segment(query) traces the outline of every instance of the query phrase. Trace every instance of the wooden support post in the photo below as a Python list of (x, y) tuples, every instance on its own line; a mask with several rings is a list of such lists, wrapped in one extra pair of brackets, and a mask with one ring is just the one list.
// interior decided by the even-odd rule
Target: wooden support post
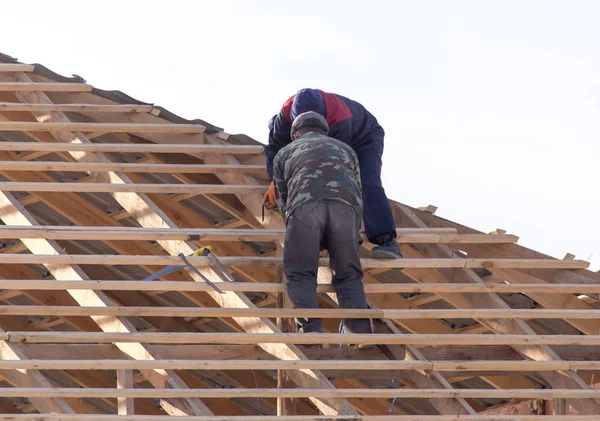
[[(117, 370), (117, 389), (129, 389), (133, 388), (133, 375), (132, 370)], [(134, 399), (125, 397), (119, 397), (118, 400), (118, 415), (134, 415)]]

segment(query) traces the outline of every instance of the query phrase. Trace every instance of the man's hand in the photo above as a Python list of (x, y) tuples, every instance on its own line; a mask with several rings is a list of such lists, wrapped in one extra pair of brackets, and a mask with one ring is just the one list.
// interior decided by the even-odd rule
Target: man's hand
[(263, 204), (267, 209), (272, 210), (276, 209), (277, 205), (275, 193), (275, 182), (271, 180), (269, 188), (263, 197)]

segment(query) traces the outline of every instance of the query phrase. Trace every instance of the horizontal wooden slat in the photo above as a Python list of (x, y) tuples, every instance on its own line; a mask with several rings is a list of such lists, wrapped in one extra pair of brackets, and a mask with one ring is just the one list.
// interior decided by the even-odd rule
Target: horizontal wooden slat
[(261, 344), (275, 343), (298, 344), (369, 344), (441, 346), (520, 345), (600, 345), (600, 335), (519, 335), (443, 334), (338, 334), (326, 333), (311, 335), (291, 333), (274, 334), (222, 333), (156, 333), (152, 332), (124, 333), (89, 332), (22, 332), (10, 331), (8, 335), (9, 342), (50, 343), (102, 343), (125, 342), (180, 344)]
[(0, 142), (0, 150), (5, 151), (29, 151), (52, 152), (67, 152), (71, 151), (90, 152), (111, 152), (134, 153), (176, 153), (199, 154), (205, 153), (210, 154), (214, 153), (229, 154), (262, 154), (264, 151), (264, 147), (259, 145), (217, 145), (195, 144), (144, 144), (98, 143), (83, 144), (79, 143), (50, 143), (28, 142)]
[[(597, 415), (464, 415), (328, 415), (252, 415), (230, 416), (177, 416), (177, 421), (597, 421)], [(173, 415), (124, 415), (100, 414), (20, 414), (0, 414), (0, 420), (5, 421), (173, 421)]]
[[(571, 260), (533, 259), (470, 259), (448, 258), (393, 259), (376, 259), (366, 258), (361, 260), (363, 268), (409, 268), (420, 269), (443, 268), (535, 268), (558, 269), (580, 269), (588, 267), (589, 263), (584, 261)], [(179, 256), (153, 255), (38, 255), (16, 254), (0, 254), (0, 264), (85, 264), (120, 265), (151, 265), (155, 266), (176, 265), (181, 265), (182, 261)], [(218, 258), (225, 266), (270, 266), (282, 264), (282, 257), (236, 257), (227, 256)], [(213, 265), (210, 259), (203, 257), (189, 257), (188, 260), (194, 265), (200, 267), (208, 267)], [(329, 267), (329, 259), (323, 258), (319, 263), (321, 267)]]
[[(41, 238), (59, 240), (113, 240), (117, 238), (124, 240), (144, 240), (149, 241), (162, 239), (192, 241), (276, 241), (285, 237), (285, 230), (243, 229), (152, 229), (132, 227), (128, 228), (103, 227), (49, 226), (24, 227), (20, 226), (0, 226), (0, 238), (10, 239), (29, 238)], [(511, 235), (455, 234), (447, 234), (445, 229), (422, 229), (398, 228), (396, 241), (400, 243), (445, 244), (505, 244), (517, 242), (518, 237)]]
[(137, 398), (221, 398), (225, 399), (240, 398), (274, 398), (278, 397), (299, 398), (313, 397), (318, 398), (326, 398), (341, 397), (366, 399), (375, 398), (410, 398), (433, 399), (439, 398), (538, 399), (555, 399), (559, 398), (574, 399), (600, 399), (600, 390), (562, 389), (411, 389), (407, 388), (399, 389), (301, 389), (245, 389), (241, 388), (193, 389), (144, 389), (140, 388), (128, 389), (90, 388), (0, 388), (0, 397), (35, 397), (110, 398), (124, 397)]
[(403, 320), (426, 319), (573, 319), (600, 319), (600, 310), (542, 309), (527, 310), (509, 309), (369, 309), (322, 309), (244, 308), (166, 307), (126, 307), (122, 306), (100, 307), (58, 306), (0, 305), (0, 315), (37, 316), (118, 316), (141, 317), (228, 317), (295, 318), (363, 318)]
[(108, 105), (102, 104), (46, 104), (24, 103), (0, 102), (0, 112), (5, 111), (53, 112), (73, 112), (90, 113), (94, 112), (107, 113), (144, 113), (152, 111), (153, 106), (149, 105), (123, 104)]
[(93, 88), (92, 86), (84, 83), (56, 83), (52, 82), (46, 83), (31, 83), (9, 82), (0, 82), (0, 91), (33, 91), (56, 92), (90, 92)]
[[(365, 293), (371, 294), (392, 293), (554, 293), (600, 293), (600, 284), (437, 284), (418, 284), (385, 283), (381, 284), (364, 284)], [(209, 284), (186, 282), (102, 280), (84, 281), (20, 280), (0, 280), (0, 289), (5, 290), (97, 290), (132, 291), (213, 291)], [(214, 282), (222, 291), (249, 292), (266, 292), (273, 293), (286, 291), (286, 286), (272, 283), (237, 282), (233, 283)], [(332, 284), (318, 284), (317, 289), (318, 293), (336, 292)]]
[(30, 72), (34, 71), (34, 66), (29, 64), (13, 63), (0, 63), (0, 72)]
[(270, 186), (256, 185), (190, 184), (134, 184), (100, 183), (78, 183), (74, 182), (62, 183), (46, 182), (42, 183), (30, 182), (0, 182), (0, 191), (52, 192), (105, 193), (124, 192), (147, 193), (186, 193), (209, 194), (236, 194), (243, 193), (248, 194), (252, 193), (259, 194), (263, 194)]
[(77, 122), (26, 122), (0, 121), (0, 132), (5, 131), (40, 131), (44, 132), (57, 131), (103, 132), (110, 133), (142, 132), (147, 133), (203, 133), (205, 130), (205, 126), (197, 124), (162, 124), (140, 123), (99, 123)]
[(164, 173), (172, 174), (175, 173), (192, 173), (196, 174), (224, 172), (256, 173), (261, 174), (266, 172), (265, 165), (225, 165), (193, 164), (188, 165), (170, 164), (149, 164), (125, 163), (52, 162), (42, 161), (24, 162), (20, 161), (0, 161), (0, 170), (5, 171), (52, 171), (75, 172), (84, 172), (88, 171), (95, 172), (141, 172)]
[(516, 371), (528, 372), (573, 370), (590, 371), (600, 371), (600, 361), (435, 361), (381, 360), (163, 360), (25, 360), (0, 360), (0, 369), (5, 370), (27, 369), (48, 370), (149, 370), (162, 369), (185, 370), (264, 370), (291, 369), (300, 370), (304, 369), (327, 370), (375, 370), (379, 371), (398, 370), (431, 370), (443, 372), (499, 371), (497, 372)]

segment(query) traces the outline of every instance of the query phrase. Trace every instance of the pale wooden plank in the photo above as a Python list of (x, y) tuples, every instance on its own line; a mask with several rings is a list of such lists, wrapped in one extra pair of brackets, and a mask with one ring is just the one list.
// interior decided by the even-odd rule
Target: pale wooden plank
[[(134, 385), (133, 382), (133, 374), (131, 370), (127, 369), (118, 369), (117, 372), (117, 389), (132, 389)], [(134, 399), (125, 397), (120, 397), (117, 404), (118, 406), (118, 415), (134, 415)]]
[(241, 398), (265, 398), (288, 397), (305, 398), (309, 397), (318, 398), (346, 398), (350, 397), (367, 398), (410, 398), (433, 399), (439, 398), (536, 399), (555, 399), (559, 398), (578, 399), (600, 399), (600, 390), (554, 389), (414, 389), (407, 388), (399, 389), (366, 389), (362, 388), (354, 389), (266, 389), (262, 388), (248, 389), (239, 388), (197, 389), (141, 389), (65, 388), (2, 388), (3, 397), (50, 397), (93, 398), (116, 398), (120, 397), (139, 398), (220, 398), (224, 399)]
[[(589, 263), (584, 261), (573, 261), (530, 259), (470, 259), (448, 258), (431, 258), (384, 260), (365, 258), (360, 260), (364, 268), (403, 268), (420, 269), (443, 268), (538, 268), (561, 269), (578, 269), (588, 267)], [(145, 265), (152, 266), (179, 265), (183, 263), (179, 256), (108, 255), (48, 255), (0, 254), (0, 263), (7, 264), (90, 264), (117, 265)], [(271, 266), (283, 263), (281, 257), (238, 257), (224, 256), (218, 258), (224, 266)], [(211, 260), (205, 257), (191, 257), (187, 258), (195, 267), (213, 267)], [(320, 259), (319, 267), (329, 267), (329, 259)]]
[(187, 370), (299, 370), (307, 369), (326, 370), (375, 370), (379, 371), (396, 370), (431, 370), (441, 372), (499, 371), (498, 372), (523, 370), (528, 372), (576, 370), (587, 371), (600, 371), (600, 362), (596, 361), (475, 361), (377, 360), (197, 360), (97, 360), (0, 360), (0, 370), (32, 369), (43, 370), (117, 370), (122, 371), (160, 369)]
[(0, 82), (0, 92), (5, 92), (9, 91), (18, 92), (30, 92), (34, 91), (55, 92), (90, 92), (93, 88), (91, 85), (83, 83), (60, 83), (50, 82), (46, 83), (26, 82)]
[[(108, 123), (68, 122), (29, 122), (5, 121), (0, 123), (0, 131), (8, 131), (55, 132), (66, 131), (95, 132), (100, 131), (108, 133), (126, 133), (130, 132), (159, 133), (203, 133), (206, 127), (198, 124), (176, 124), (170, 123), (160, 124)], [(0, 82), (0, 91), (2, 87)]]
[[(159, 239), (172, 240), (197, 241), (277, 241), (285, 238), (285, 230), (251, 229), (223, 229), (181, 228), (177, 229), (165, 228), (156, 228), (80, 226), (39, 226), (33, 227), (21, 226), (0, 226), (0, 238), (14, 239), (25, 238), (43, 238), (57, 240), (111, 240), (115, 238), (126, 240), (155, 240)], [(398, 236), (397, 241), (401, 243), (434, 243), (457, 242), (466, 243), (470, 242), (481, 243), (489, 241), (493, 243), (512, 243), (518, 238), (510, 235), (500, 236), (455, 234), (444, 229), (425, 229), (399, 228), (395, 230)], [(21, 205), (30, 204), (26, 201), (20, 200)], [(26, 196), (30, 202), (32, 196)], [(362, 230), (363, 238), (366, 238)]]
[(8, 341), (18, 343), (26, 342), (31, 343), (125, 343), (129, 342), (183, 344), (294, 344), (299, 345), (316, 344), (370, 344), (440, 346), (521, 345), (600, 345), (600, 335), (509, 335), (451, 334), (341, 334), (325, 333), (316, 335), (281, 333), (206, 333), (136, 332), (132, 333), (106, 332), (22, 332), (10, 331)]
[(264, 147), (259, 145), (216, 145), (194, 144), (137, 144), (115, 143), (62, 143), (14, 142), (0, 142), (0, 150), (5, 151), (33, 151), (56, 152), (112, 152), (135, 153), (183, 153), (206, 154), (225, 153), (238, 155), (243, 154), (250, 154), (255, 155), (264, 153)]
[(49, 182), (45, 183), (25, 182), (0, 182), (0, 191), (54, 192), (101, 193), (162, 193), (166, 194), (173, 193), (223, 194), (245, 193), (246, 194), (263, 194), (269, 186), (247, 186), (243, 185), (237, 186), (226, 185), (198, 184), (194, 185), (184, 184), (135, 184), (101, 183), (87, 183), (71, 182), (59, 183)]
[(34, 65), (18, 63), (0, 63), (0, 72), (33, 72), (35, 67)]
[[(178, 417), (182, 421), (597, 421), (597, 415), (571, 415), (559, 416), (537, 415), (520, 415), (516, 416), (504, 415), (421, 415), (357, 415), (350, 417), (346, 415), (323, 416), (307, 415), (290, 416), (286, 415), (259, 415), (243, 415), (241, 416), (218, 416), (208, 417), (204, 416)], [(109, 415), (80, 414), (73, 416), (57, 414), (0, 414), (0, 420), (9, 421), (139, 421), (173, 421), (173, 417), (167, 416), (131, 416)]]
[[(19, 112), (23, 111), (34, 112), (67, 112), (90, 113), (96, 112), (107, 113), (139, 113), (152, 112), (153, 106), (149, 105), (125, 104), (108, 105), (86, 104), (48, 104), (26, 103), (0, 102), (0, 112), (4, 111)], [(0, 64), (0, 72), (2, 68)]]
[(80, 306), (47, 306), (11, 305), (9, 306), (0, 306), (0, 315), (27, 316), (115, 316), (138, 317), (199, 317), (221, 318), (230, 317), (291, 318), (307, 317), (312, 318), (362, 318), (404, 320), (427, 319), (485, 319), (489, 318), (506, 319), (572, 319), (595, 320), (600, 319), (600, 310), (544, 309), (510, 309), (506, 310), (496, 309), (380, 309), (376, 308), (366, 309), (345, 309), (341, 308), (331, 309), (322, 308), (312, 309), (272, 308), (238, 308), (186, 307), (112, 306), (108, 307)]
[(206, 165), (202, 164), (194, 165), (154, 164), (118, 163), (91, 163), (69, 162), (58, 162), (38, 161), (30, 162), (0, 161), (0, 169), (8, 171), (52, 171), (75, 172), (141, 172), (164, 173), (172, 174), (175, 173), (208, 174), (220, 171), (226, 171), (264, 174), (265, 168), (263, 165)]
[[(530, 292), (545, 293), (600, 293), (600, 285), (596, 284), (492, 284), (488, 285), (470, 284), (384, 284), (364, 284), (365, 293), (372, 294), (399, 293), (524, 293)], [(0, 290), (97, 290), (130, 291), (207, 291), (212, 288), (208, 284), (162, 281), (132, 281), (110, 280), (77, 281), (27, 280), (0, 280)], [(262, 283), (246, 282), (234, 283), (214, 282), (223, 291), (248, 292), (262, 292), (277, 293), (286, 291), (285, 286), (271, 283)], [(317, 284), (317, 293), (330, 293), (335, 292), (334, 287), (330, 284)]]

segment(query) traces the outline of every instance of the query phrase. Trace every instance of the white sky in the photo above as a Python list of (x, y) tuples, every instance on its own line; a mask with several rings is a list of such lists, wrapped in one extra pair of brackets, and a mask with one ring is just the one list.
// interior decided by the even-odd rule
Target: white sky
[(342, 94), (363, 103), (378, 119), (387, 132), (383, 179), (389, 197), (413, 206), (438, 205), (438, 215), (486, 232), (500, 227), (521, 237), (521, 244), (560, 258), (567, 251), (592, 261), (594, 270), (600, 269), (600, 178), (598, 167), (600, 160), (600, 2), (590, 1), (249, 1), (31, 1), (2, 2), (1, 51), (25, 62), (38, 62), (64, 75), (77, 74), (99, 88), (121, 90), (135, 98), (163, 106), (185, 118), (201, 118), (234, 133), (244, 133), (266, 143), (268, 121), (286, 99), (303, 86)]

